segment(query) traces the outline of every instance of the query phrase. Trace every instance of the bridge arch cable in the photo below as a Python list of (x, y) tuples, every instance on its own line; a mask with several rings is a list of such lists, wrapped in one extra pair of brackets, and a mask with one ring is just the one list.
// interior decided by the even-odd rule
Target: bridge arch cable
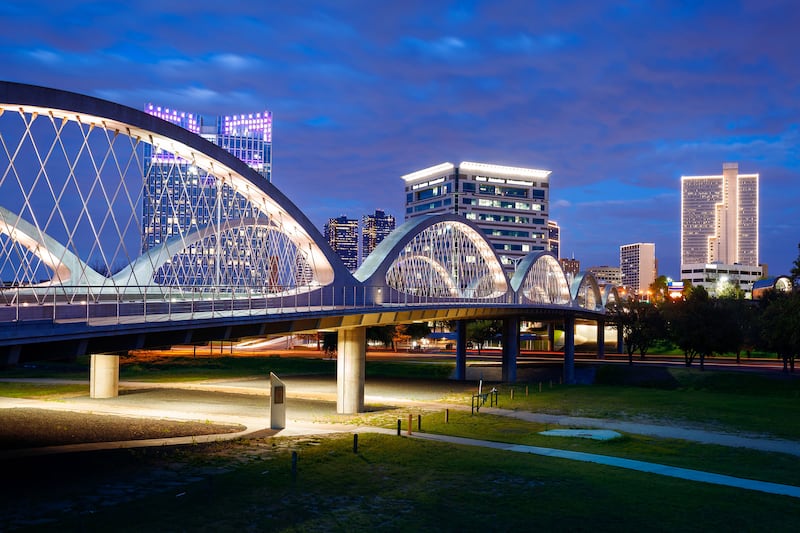
[(44, 88), (0, 81), (0, 279), (5, 287), (28, 292), (43, 303), (57, 296), (78, 301), (115, 295), (119, 297), (147, 294), (225, 292), (232, 296), (247, 295), (271, 296), (311, 291), (334, 283), (354, 282), (305, 216), (273, 186), (224, 150), (192, 133), (137, 110), (85, 96)]
[(494, 252), (481, 234), (465, 222), (446, 220), (420, 228), (396, 253), (386, 271), (385, 282), (391, 288), (401, 293), (420, 297), (438, 299), (468, 299), (497, 298), (507, 292), (507, 282)]

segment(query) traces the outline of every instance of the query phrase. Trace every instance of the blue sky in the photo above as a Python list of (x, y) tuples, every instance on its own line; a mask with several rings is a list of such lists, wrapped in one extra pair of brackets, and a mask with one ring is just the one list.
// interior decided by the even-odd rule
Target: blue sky
[(740, 172), (761, 174), (761, 258), (774, 274), (789, 272), (800, 242), (800, 60), (800, 8), (790, 1), (563, 1), (381, 2), (355, 1), (305, 2), (140, 0), (136, 2), (8, 1), (1, 5), (0, 63), (4, 80), (50, 86), (96, 96), (139, 108), (147, 101), (212, 115), (270, 109), (274, 114), (274, 183), (320, 227), (329, 218), (344, 214), (357, 218), (379, 207), (403, 220), (402, 174), (441, 162), (466, 160), (551, 169), (551, 217), (562, 225), (562, 255), (578, 257), (584, 266), (618, 264), (618, 245), (634, 242), (655, 242), (661, 273), (677, 277), (679, 265), (680, 175), (719, 174), (725, 161), (739, 161)]

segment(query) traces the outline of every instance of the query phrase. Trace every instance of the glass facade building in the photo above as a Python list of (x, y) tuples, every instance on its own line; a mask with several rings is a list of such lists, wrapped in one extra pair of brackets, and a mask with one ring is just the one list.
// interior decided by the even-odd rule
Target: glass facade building
[(722, 175), (702, 176), (682, 176), (681, 181), (681, 265), (712, 263), (758, 266), (759, 261), (759, 236), (758, 232), (759, 174), (738, 174), (738, 163), (724, 163)]
[(331, 218), (324, 226), (324, 237), (331, 247), (343, 261), (346, 267), (352, 272), (356, 270), (359, 262), (358, 245), (358, 219), (350, 219), (343, 215), (336, 218)]
[(513, 272), (519, 260), (530, 252), (550, 250), (549, 203), (549, 178), (552, 171), (470, 162), (463, 162), (457, 166), (451, 163), (445, 163), (404, 175), (406, 202), (405, 219), (431, 214), (455, 213), (475, 222), (492, 244), (506, 271)]
[(371, 254), (374, 249), (395, 229), (396, 224), (395, 217), (391, 215), (387, 215), (383, 210), (377, 210), (372, 214), (363, 216), (362, 221), (362, 226), (361, 255), (362, 261)]
[[(142, 252), (163, 246), (172, 239), (183, 239), (192, 232), (203, 231), (213, 221), (218, 224), (226, 220), (245, 220), (254, 218), (255, 211), (245, 198), (235, 193), (230, 186), (221, 184), (211, 175), (169, 152), (156, 150), (149, 144), (145, 144), (143, 157), (144, 189), (142, 208)], [(218, 145), (250, 166), (267, 180), (271, 182), (272, 152), (272, 114), (268, 111), (243, 115), (208, 117), (150, 104), (144, 106), (145, 112), (182, 127)], [(244, 263), (256, 263), (262, 259), (241, 256), (241, 250), (252, 249), (252, 244), (262, 245), (259, 240), (265, 239), (266, 230), (253, 227), (246, 229), (230, 229), (223, 242), (217, 242), (217, 237), (211, 236), (197, 243), (189, 244), (156, 276), (156, 280), (176, 278), (183, 283), (194, 285), (215, 285), (234, 283), (229, 278), (234, 266)], [(256, 285), (275, 284), (275, 280), (254, 279), (247, 282)], [(236, 245), (243, 239), (251, 240), (250, 245)]]

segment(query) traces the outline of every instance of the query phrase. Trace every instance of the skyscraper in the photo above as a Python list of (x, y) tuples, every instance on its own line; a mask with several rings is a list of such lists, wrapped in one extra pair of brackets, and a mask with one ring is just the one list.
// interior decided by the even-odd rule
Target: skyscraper
[(548, 248), (550, 252), (560, 259), (560, 227), (557, 222), (552, 220), (548, 220)]
[(401, 176), (405, 183), (406, 201), (406, 219), (429, 214), (455, 213), (475, 222), (493, 246), (507, 272), (513, 272), (519, 260), (530, 252), (550, 250), (548, 221), (549, 213), (549, 177), (552, 171), (470, 162), (462, 162), (458, 167), (448, 162)]
[(650, 285), (654, 282), (657, 276), (656, 270), (655, 247), (655, 243), (634, 243), (620, 246), (620, 268), (622, 276), (622, 285), (633, 293), (645, 294), (648, 290)]
[[(145, 190), (143, 206), (143, 251), (164, 243), (169, 237), (178, 235), (191, 227), (203, 227), (209, 223), (218, 192), (216, 181), (212, 178), (203, 175), (187, 161), (180, 160), (165, 152), (154, 153), (151, 144), (145, 144), (144, 161)], [(145, 112), (176, 124), (213, 142), (240, 159), (271, 182), (272, 150), (272, 114), (268, 111), (257, 113), (210, 118), (173, 109), (147, 104)], [(168, 216), (167, 206), (180, 206), (180, 209), (173, 209), (173, 216)], [(232, 193), (224, 188), (219, 194), (227, 195)], [(175, 218), (175, 211), (181, 215)]]
[(358, 219), (348, 219), (345, 215), (336, 218), (332, 218), (324, 225), (324, 236), (326, 240), (351, 272), (356, 270), (358, 266)]
[(738, 174), (738, 163), (724, 163), (722, 175), (702, 176), (682, 176), (681, 181), (681, 266), (692, 264), (718, 263), (730, 265), (738, 264), (756, 267), (759, 259), (758, 212), (759, 174)]
[(738, 174), (738, 163), (724, 163), (722, 175), (702, 176), (682, 176), (681, 181), (681, 279), (704, 287), (713, 295), (719, 294), (727, 286), (732, 285), (747, 292), (751, 290), (752, 284), (762, 276), (763, 271), (759, 263), (759, 238), (758, 234), (759, 204), (759, 174)]
[(373, 215), (364, 215), (362, 219), (362, 239), (361, 260), (363, 261), (377, 246), (387, 236), (395, 229), (396, 222), (394, 216), (385, 214), (383, 210), (376, 209)]

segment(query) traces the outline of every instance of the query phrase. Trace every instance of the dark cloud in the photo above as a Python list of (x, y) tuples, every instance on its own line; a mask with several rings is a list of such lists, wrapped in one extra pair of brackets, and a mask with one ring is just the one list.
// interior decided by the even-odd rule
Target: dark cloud
[(679, 261), (679, 176), (720, 173), (723, 161), (739, 161), (743, 171), (761, 173), (762, 258), (777, 272), (788, 270), (800, 239), (798, 152), (800, 65), (795, 56), (800, 44), (800, 12), (791, 1), (758, 0), (691, 2), (476, 1), (375, 3), (366, 1), (269, 3), (241, 0), (194, 0), (191, 10), (176, 0), (141, 0), (137, 3), (35, 0), (0, 4), (5, 31), (0, 36), (0, 59), (5, 79), (57, 87), (98, 96), (139, 108), (149, 101), (210, 114), (269, 108), (275, 115), (274, 182), (320, 226), (327, 218), (344, 214), (357, 218), (379, 206), (403, 219), (401, 174), (444, 161), (472, 160), (552, 169), (552, 213), (562, 226), (563, 251), (591, 264), (614, 264), (620, 243), (655, 241), (663, 272), (676, 275)]

